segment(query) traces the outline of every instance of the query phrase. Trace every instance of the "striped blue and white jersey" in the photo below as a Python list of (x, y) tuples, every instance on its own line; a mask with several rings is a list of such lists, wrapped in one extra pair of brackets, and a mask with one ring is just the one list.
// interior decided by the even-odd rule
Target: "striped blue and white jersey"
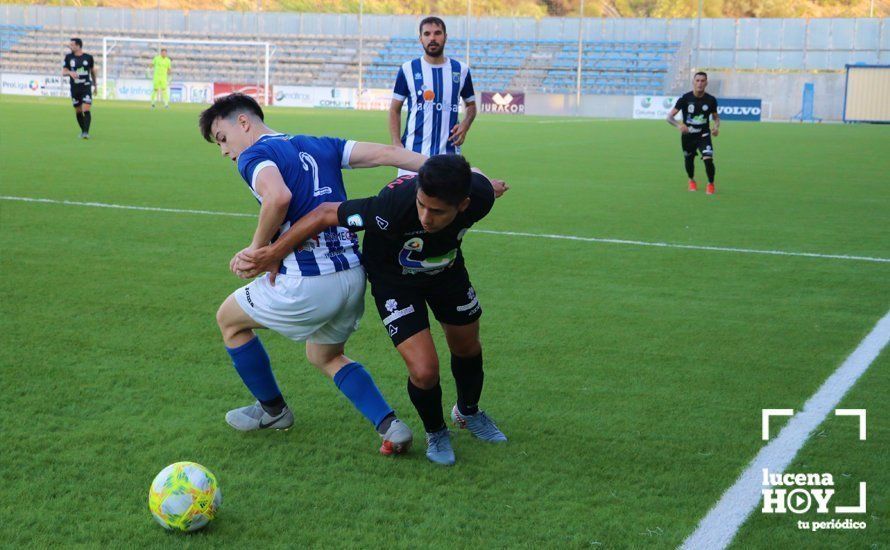
[[(255, 187), (257, 176), (265, 167), (276, 166), (292, 196), (284, 222), (275, 236), (273, 242), (295, 222), (324, 202), (341, 202), (347, 199), (341, 170), (349, 167), (349, 158), (355, 142), (337, 138), (279, 134), (266, 134), (237, 157), (238, 170), (259, 203), (263, 202)], [(359, 266), (361, 262), (357, 235), (343, 227), (330, 227), (298, 247), (282, 261), (281, 274), (313, 276), (330, 274)]]
[(392, 98), (399, 101), (407, 100), (408, 117), (401, 141), (405, 148), (428, 156), (449, 153), (460, 153), (460, 149), (447, 140), (451, 130), (458, 122), (458, 111), (461, 98), (467, 103), (475, 101), (472, 79), (467, 65), (457, 60), (446, 58), (444, 64), (432, 65), (422, 57), (403, 63), (397, 75)]

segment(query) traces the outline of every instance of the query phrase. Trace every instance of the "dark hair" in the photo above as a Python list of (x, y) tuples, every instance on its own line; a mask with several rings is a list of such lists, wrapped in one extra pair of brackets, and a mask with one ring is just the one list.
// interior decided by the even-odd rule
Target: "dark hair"
[(707, 80), (708, 76), (707, 73), (702, 71), (700, 71), (695, 73), (694, 77), (701, 75), (705, 77)]
[(418, 189), (423, 191), (427, 196), (439, 198), (451, 205), (457, 206), (469, 196), (472, 176), (470, 165), (462, 156), (454, 154), (444, 154), (430, 157), (421, 167), (418, 173)]
[(437, 25), (441, 27), (443, 31), (443, 33), (447, 34), (446, 26), (444, 22), (441, 18), (433, 16), (424, 18), (420, 23), (419, 28), (419, 34), (423, 35), (422, 34), (422, 29), (424, 25), (431, 24)]
[(262, 109), (255, 99), (247, 95), (240, 93), (233, 93), (216, 99), (211, 107), (208, 108), (201, 113), (199, 119), (199, 127), (205, 140), (212, 143), (211, 127), (214, 121), (219, 118), (225, 119), (235, 114), (239, 114), (243, 112), (247, 112), (256, 116), (261, 120), (264, 120), (264, 115)]
[(83, 41), (79, 38), (71, 38), (70, 40), (76, 44), (79, 48), (82, 48), (83, 46)]

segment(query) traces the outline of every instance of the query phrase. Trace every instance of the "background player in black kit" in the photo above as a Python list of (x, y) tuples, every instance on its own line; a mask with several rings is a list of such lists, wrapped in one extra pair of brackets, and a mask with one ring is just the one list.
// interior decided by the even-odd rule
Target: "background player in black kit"
[(92, 56), (83, 52), (82, 48), (83, 44), (80, 38), (71, 38), (69, 45), (71, 52), (64, 58), (62, 75), (69, 77), (72, 104), (76, 112), (76, 117), (81, 130), (80, 138), (88, 139), (91, 121), (91, 106), (93, 98), (97, 92), (97, 83), (95, 63)]
[(457, 403), (452, 410), (452, 420), (481, 439), (493, 442), (506, 441), (506, 437), (478, 405), (483, 385), (482, 350), (479, 334), (480, 305), (469, 279), (460, 247), (462, 239), (470, 227), (488, 214), (496, 199), (508, 189), (504, 182), (489, 179), (475, 170), (460, 155), (437, 155), (427, 160), (418, 173), (397, 178), (374, 197), (324, 204), (300, 220), (272, 245), (243, 255), (242, 276), (253, 276), (263, 271), (276, 272), (281, 258), (324, 228), (338, 225), (355, 230), (365, 230), (363, 261), (381, 319), (409, 371), (408, 393), (424, 424), (427, 435), (427, 456), (432, 462), (443, 465), (453, 464), (455, 459), (443, 413), (438, 358), (431, 334), (427, 305), (442, 325), (451, 354), (451, 366), (457, 389)]
[[(713, 160), (714, 153), (711, 138), (711, 134), (716, 137), (719, 132), (720, 119), (717, 110), (717, 99), (704, 91), (707, 85), (707, 74), (703, 72), (698, 72), (694, 75), (693, 90), (680, 97), (667, 117), (667, 121), (682, 132), (681, 143), (684, 155), (685, 168), (689, 178), (689, 191), (697, 191), (697, 185), (694, 179), (694, 160), (697, 149), (702, 157), (709, 182), (706, 189), (707, 195), (713, 195), (715, 191), (714, 179), (715, 175), (715, 168)], [(678, 121), (674, 118), (678, 112), (683, 114), (683, 122)], [(712, 131), (709, 125), (709, 116), (715, 123)]]

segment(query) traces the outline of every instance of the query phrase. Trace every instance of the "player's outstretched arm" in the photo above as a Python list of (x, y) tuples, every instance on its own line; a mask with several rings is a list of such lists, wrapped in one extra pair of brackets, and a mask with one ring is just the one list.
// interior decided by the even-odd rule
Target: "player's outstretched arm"
[(349, 157), (349, 167), (354, 168), (369, 168), (381, 166), (390, 166), (417, 173), (423, 163), (427, 160), (426, 156), (406, 149), (400, 146), (385, 145), (367, 142), (356, 142)]
[(341, 203), (337, 202), (328, 202), (320, 205), (299, 220), (272, 244), (255, 249), (247, 249), (239, 253), (234, 266), (236, 273), (243, 278), (252, 278), (264, 272), (270, 272), (270, 280), (274, 284), (280, 262), (284, 258), (302, 243), (317, 235), (326, 228), (338, 225), (337, 209)]
[(471, 168), (472, 171), (481, 175), (487, 179), (491, 184), (495, 195), (495, 199), (500, 198), (506, 191), (510, 189), (509, 185), (505, 181), (501, 180), (494, 179), (489, 177), (478, 168), (476, 166)]

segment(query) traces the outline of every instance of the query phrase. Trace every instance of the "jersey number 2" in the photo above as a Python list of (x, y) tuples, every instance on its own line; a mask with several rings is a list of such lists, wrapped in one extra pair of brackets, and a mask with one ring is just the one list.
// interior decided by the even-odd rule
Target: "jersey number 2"
[(314, 158), (309, 154), (305, 152), (301, 152), (299, 155), (303, 169), (311, 173), (313, 178), (314, 192), (314, 196), (316, 197), (332, 193), (332, 189), (329, 187), (320, 187), (317, 164)]

